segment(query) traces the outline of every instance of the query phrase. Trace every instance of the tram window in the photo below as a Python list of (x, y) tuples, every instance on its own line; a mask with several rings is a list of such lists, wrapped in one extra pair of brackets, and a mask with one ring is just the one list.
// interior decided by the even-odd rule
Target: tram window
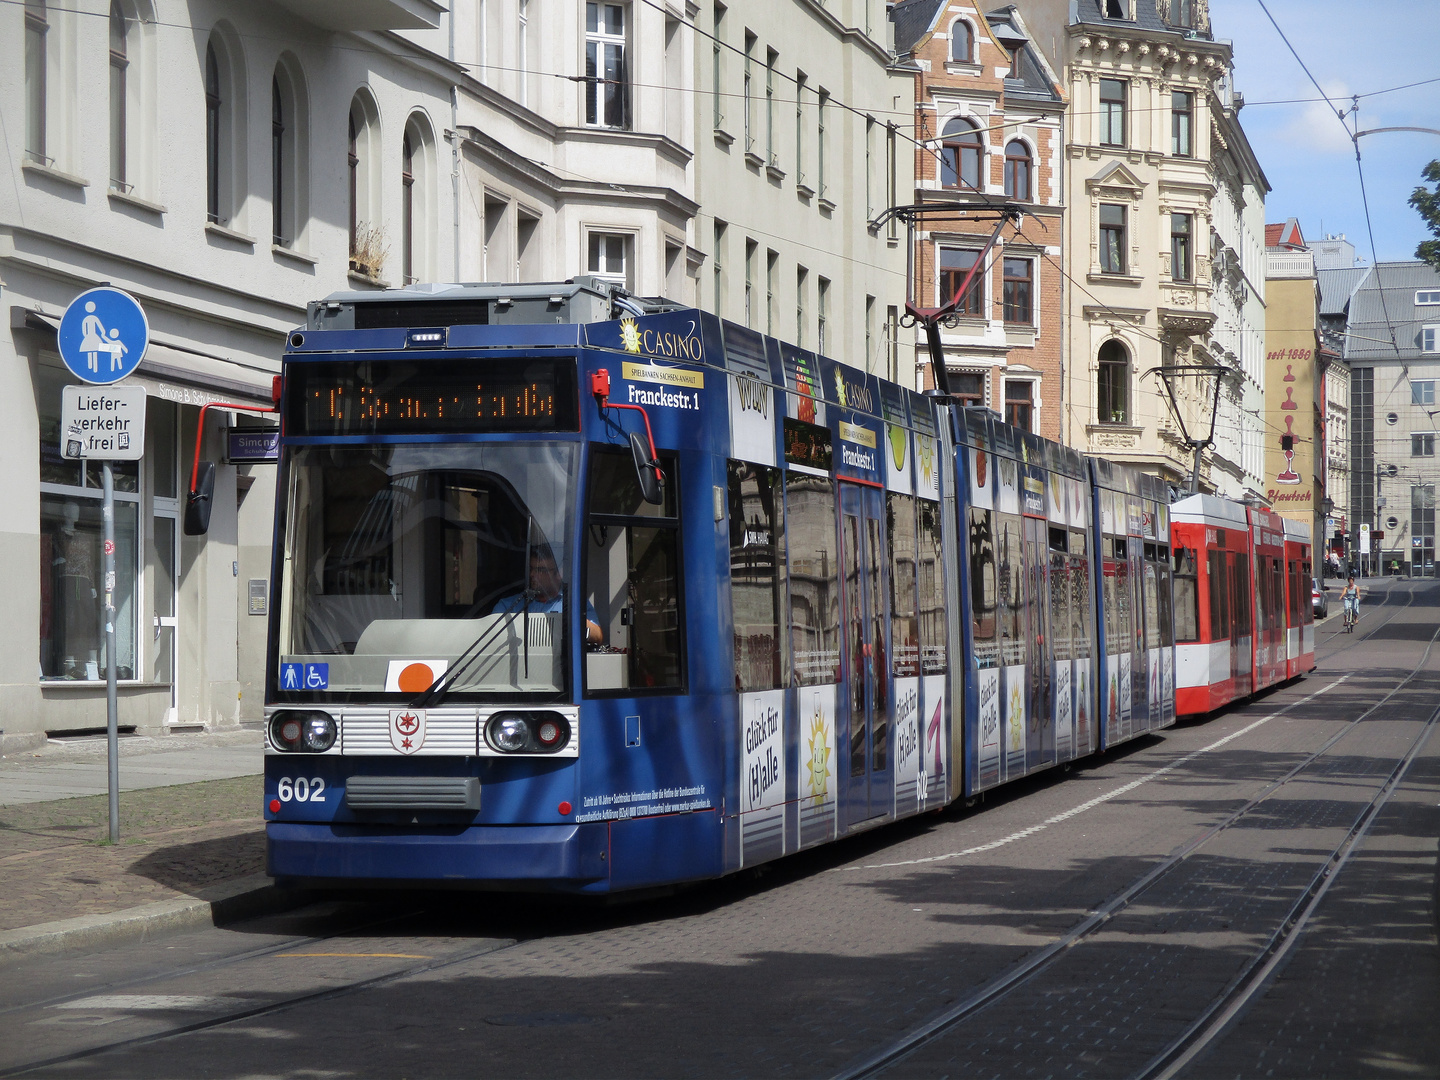
[(1234, 556), (1234, 587), (1233, 591), (1234, 609), (1232, 616), (1240, 636), (1251, 636), (1253, 615), (1250, 599), (1250, 569), (1248, 553), (1238, 551)]
[(734, 659), (737, 690), (745, 691), (781, 688), (789, 685), (789, 650), (783, 638), (785, 624), (782, 615), (785, 593), (784, 506), (781, 473), (778, 469), (731, 460), (728, 469), (731, 596), (734, 633)]
[(1066, 535), (1063, 529), (1051, 529), (1050, 587), (1051, 644), (1053, 651), (1053, 659), (1064, 661), (1072, 658), (1072, 619), (1070, 611), (1072, 597), (1070, 577), (1070, 558), (1062, 546), (1057, 548), (1054, 542), (1058, 531), (1063, 541)]
[(996, 553), (994, 532), (994, 512), (988, 509), (971, 507), (969, 511), (969, 560), (972, 624), (972, 631), (981, 665), (988, 659), (993, 663), (990, 646), (980, 644), (995, 642), (997, 613)]
[(1228, 638), (1230, 634), (1228, 595), (1228, 578), (1225, 551), (1209, 551), (1207, 559), (1209, 598), (1210, 630), (1210, 640), (1217, 641)]
[(786, 478), (786, 517), (790, 591), (789, 628), (793, 648), (795, 681), (800, 685), (834, 684), (839, 681), (840, 599), (836, 553), (837, 527), (834, 481), (790, 472)]
[(997, 604), (1002, 643), (1002, 664), (1011, 665), (1023, 662), (1025, 654), (1024, 623), (1026, 596), (1021, 524), (1019, 515), (997, 513), (995, 517), (999, 531), (997, 576), (998, 575)]
[(1087, 546), (1085, 532), (1072, 530), (1070, 540), (1070, 570), (1072, 633), (1072, 656), (1081, 659), (1092, 656), (1091, 633), (1093, 598), (1091, 594), (1090, 567), (1085, 555)]
[[(868, 569), (867, 589), (871, 602), (872, 625), (870, 638), (877, 654), (874, 658), (874, 692), (877, 703), (887, 701), (888, 666), (885, 654), (885, 623), (884, 576), (885, 555), (880, 523), (874, 519), (866, 517), (865, 532), (868, 554), (866, 565)], [(888, 744), (888, 712), (877, 706), (871, 725), (871, 748), (872, 768), (879, 770), (886, 768)]]
[(662, 457), (662, 471), (667, 481), (662, 486), (662, 503), (654, 504), (644, 501), (632, 456), (629, 452), (596, 449), (591, 461), (590, 513), (626, 517), (657, 518), (675, 518), (675, 504), (674, 459)]
[(1296, 626), (1300, 624), (1299, 605), (1300, 588), (1298, 564), (1296, 560), (1288, 560), (1289, 574), (1289, 585), (1287, 601), (1287, 621), (1289, 626)]
[[(940, 503), (919, 500), (919, 557), (917, 599), (920, 628), (921, 666), (923, 674), (944, 674), (947, 669), (945, 605)], [(990, 633), (993, 638), (993, 614)], [(991, 588), (993, 612), (993, 581)]]
[(1067, 531), (1063, 528), (1050, 527), (1048, 539), (1050, 551), (1067, 552), (1069, 544), (1069, 537)]
[(851, 776), (864, 776), (867, 764), (866, 731), (866, 633), (863, 623), (860, 519), (851, 513), (842, 516), (845, 560), (843, 574), (845, 595), (847, 635), (851, 637), (849, 651), (851, 668), (849, 680), (851, 688), (850, 715), (850, 736)]
[[(1146, 560), (1143, 565), (1143, 577), (1145, 621), (1145, 640), (1146, 648), (1153, 649), (1160, 647), (1161, 641), (1159, 618), (1159, 580), (1158, 569), (1154, 561)], [(1154, 545), (1147, 545), (1152, 551)]]
[(1157, 574), (1158, 582), (1157, 601), (1159, 620), (1160, 647), (1169, 647), (1174, 645), (1173, 620), (1173, 583), (1168, 546), (1160, 543), (1157, 547)]
[(676, 459), (662, 454), (661, 467), (666, 477), (665, 502), (656, 508), (639, 497), (630, 453), (597, 448), (591, 456), (590, 518), (586, 528), (585, 593), (603, 633), (603, 644), (591, 644), (586, 653), (586, 689), (591, 692), (677, 691), (683, 688), (685, 671), (678, 522), (655, 521), (656, 516), (674, 516), (676, 509)]
[(891, 625), (891, 651), (892, 673), (897, 676), (914, 676), (920, 673), (920, 652), (916, 589), (917, 549), (916, 516), (916, 499), (910, 495), (891, 493), (887, 495), (887, 534), (890, 558)]
[(1174, 637), (1177, 642), (1195, 642), (1199, 640), (1198, 596), (1198, 572), (1195, 549), (1175, 547), (1172, 595), (1174, 608), (1173, 613)]

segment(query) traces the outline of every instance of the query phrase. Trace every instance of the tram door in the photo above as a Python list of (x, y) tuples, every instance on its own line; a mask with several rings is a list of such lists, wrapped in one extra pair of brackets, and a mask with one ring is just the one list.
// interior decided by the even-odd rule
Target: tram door
[(888, 659), (885, 654), (886, 575), (885, 528), (883, 493), (878, 489), (841, 483), (841, 541), (845, 607), (844, 646), (849, 718), (849, 754), (845, 822), (851, 824), (890, 813), (893, 808), (893, 789), (888, 742)]

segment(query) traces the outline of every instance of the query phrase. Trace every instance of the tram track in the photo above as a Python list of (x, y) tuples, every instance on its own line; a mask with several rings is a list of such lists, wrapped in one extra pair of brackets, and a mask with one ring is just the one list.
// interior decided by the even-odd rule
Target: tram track
[[(1307, 756), (1236, 809), (1170, 853), (1166, 858), (1099, 905), (1059, 938), (935, 1016), (835, 1074), (835, 1080), (856, 1080), (880, 1075), (925, 1048), (956, 1035), (966, 1022), (988, 1009), (1020, 997), (1076, 948), (1095, 938), (1133, 904), (1215, 840), (1241, 824), (1288, 785), (1304, 778), (1333, 748), (1414, 682), (1426, 667), (1440, 633), (1437, 626), (1418, 663), (1379, 700), (1371, 704)], [(1344, 866), (1440, 722), (1440, 708), (1429, 710), (1418, 734), (1350, 823), (1341, 841), (1329, 852), (1291, 903), (1262, 948), (1249, 957), (1225, 987), (1176, 1036), (1155, 1052), (1135, 1075), (1138, 1080), (1173, 1077), (1219, 1038), (1268, 984), (1315, 913), (1339, 870)], [(1406, 601), (1382, 627), (1413, 604), (1413, 590)]]
[[(1346, 634), (1343, 629), (1343, 611), (1339, 617), (1342, 621), (1338, 624), (1341, 628), (1329, 631), (1329, 644), (1334, 647), (1324, 654), (1326, 659), (1339, 655), (1367, 641), (1379, 631), (1390, 624), (1401, 614), (1412, 607), (1417, 591), (1413, 588), (1406, 588), (1405, 592), (1406, 602), (1393, 610), (1387, 619), (1377, 625), (1369, 627), (1362, 633)], [(1394, 594), (1393, 590), (1387, 590), (1384, 600), (1376, 607), (1388, 607)], [(1342, 645), (1336, 640), (1343, 637), (1348, 639)], [(1317, 662), (1320, 657), (1319, 646), (1317, 641)]]
[[(40, 1070), (93, 1058), (109, 1053), (140, 1047), (241, 1021), (259, 1018), (299, 1006), (323, 1002), (448, 968), (517, 947), (530, 939), (491, 939), (485, 946), (335, 986), (298, 993), (248, 1008), (233, 1010), (153, 1032), (117, 1040), (14, 1066), (0, 1070), (0, 1077), (25, 1076)], [(227, 960), (236, 962), (303, 947), (293, 942), (273, 949), (260, 950)], [(135, 981), (131, 986), (177, 977), (183, 973), (173, 972)], [(95, 995), (94, 987), (70, 1000)], [(40, 1006), (30, 1005), (23, 1007), (32, 1009)]]

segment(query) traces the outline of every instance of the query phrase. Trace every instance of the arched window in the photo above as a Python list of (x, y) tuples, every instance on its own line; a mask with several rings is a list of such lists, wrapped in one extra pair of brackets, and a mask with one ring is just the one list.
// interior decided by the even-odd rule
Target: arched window
[(110, 182), (112, 187), (121, 191), (128, 191), (131, 185), (127, 181), (127, 71), (129, 64), (127, 45), (127, 21), (118, 3), (112, 0), (110, 11), (109, 37), (110, 43), (109, 60), (110, 82)]
[(353, 97), (348, 119), (348, 159), (350, 256), (353, 270), (374, 277), (380, 277), (389, 249), (388, 237), (380, 219), (381, 193), (380, 159), (382, 146), (378, 108), (367, 90), (362, 88)]
[(1018, 201), (1029, 201), (1031, 197), (1031, 161), (1029, 149), (1022, 140), (1012, 140), (1007, 145), (1005, 151), (1004, 186), (1005, 195)]
[(981, 191), (982, 183), (984, 150), (981, 133), (975, 123), (962, 118), (953, 118), (945, 126), (942, 138), (942, 184), (946, 187), (964, 187)]
[(433, 280), (436, 272), (434, 253), (437, 228), (437, 201), (434, 189), (436, 171), (433, 129), (424, 113), (416, 112), (408, 119), (402, 138), (402, 273), (406, 284), (422, 280)]
[(1128, 351), (1122, 342), (1111, 339), (1101, 345), (1098, 355), (1097, 391), (1097, 419), (1099, 423), (1126, 425), (1130, 424), (1129, 395), (1130, 360)]
[(272, 240), (274, 246), (303, 251), (302, 241), (308, 221), (308, 118), (305, 86), (298, 62), (291, 53), (281, 55), (272, 77), (271, 124), (272, 167), (271, 172)]
[(950, 44), (950, 61), (966, 63), (973, 61), (973, 32), (968, 23), (963, 20), (957, 19), (951, 26), (949, 34)]
[(413, 273), (414, 263), (414, 150), (410, 131), (407, 128), (402, 141), (402, 266), (403, 284), (407, 285), (416, 280)]
[(207, 219), (213, 223), (220, 223), (221, 175), (222, 162), (221, 143), (222, 102), (219, 68), (214, 42), (207, 45), (205, 67), (207, 201)]
[(239, 36), (225, 24), (219, 24), (212, 30), (205, 53), (206, 159), (207, 186), (206, 199), (207, 220), (212, 223), (243, 232), (242, 210), (247, 189), (246, 110), (243, 105), (248, 99), (244, 75), (245, 68)]

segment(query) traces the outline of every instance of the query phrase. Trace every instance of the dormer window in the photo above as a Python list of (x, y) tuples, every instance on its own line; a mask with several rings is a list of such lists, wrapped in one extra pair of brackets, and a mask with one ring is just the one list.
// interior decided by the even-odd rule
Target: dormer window
[(1102, 0), (1104, 8), (1105, 17), (1113, 19), (1128, 19), (1128, 13), (1124, 10), (1127, 0)]

